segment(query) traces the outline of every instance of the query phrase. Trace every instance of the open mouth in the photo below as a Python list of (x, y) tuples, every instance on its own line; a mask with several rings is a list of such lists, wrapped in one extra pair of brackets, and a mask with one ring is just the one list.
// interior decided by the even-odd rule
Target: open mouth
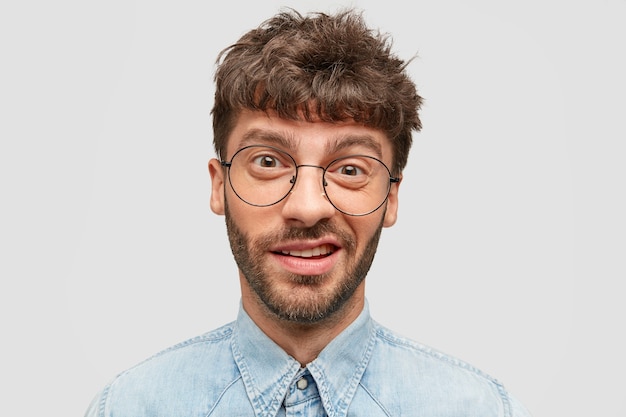
[(302, 250), (282, 250), (276, 253), (286, 256), (289, 256), (303, 258), (323, 258), (332, 254), (336, 249), (335, 245), (329, 244), (322, 244), (322, 245), (315, 247)]

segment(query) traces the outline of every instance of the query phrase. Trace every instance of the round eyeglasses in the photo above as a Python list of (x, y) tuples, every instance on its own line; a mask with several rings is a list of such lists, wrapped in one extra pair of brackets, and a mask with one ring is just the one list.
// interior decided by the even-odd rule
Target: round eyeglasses
[(241, 200), (250, 205), (260, 207), (270, 206), (278, 203), (287, 197), (295, 185), (298, 175), (298, 169), (304, 167), (317, 168), (322, 170), (322, 183), (325, 196), (336, 209), (345, 214), (353, 216), (362, 216), (370, 214), (379, 209), (386, 202), (392, 183), (400, 182), (398, 177), (392, 177), (387, 166), (377, 158), (365, 155), (351, 155), (338, 158), (329, 163), (326, 167), (314, 165), (298, 165), (292, 156), (278, 148), (262, 145), (253, 145), (240, 148), (229, 161), (221, 161), (221, 165), (229, 169), (228, 174), (229, 182), (234, 192)]

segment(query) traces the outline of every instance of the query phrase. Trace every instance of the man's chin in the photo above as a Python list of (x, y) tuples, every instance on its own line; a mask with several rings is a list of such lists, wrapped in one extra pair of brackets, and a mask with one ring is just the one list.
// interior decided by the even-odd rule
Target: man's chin
[(278, 296), (262, 297), (262, 301), (270, 312), (278, 318), (284, 321), (303, 324), (312, 324), (321, 322), (332, 317), (340, 310), (350, 297), (343, 294), (334, 294), (325, 297), (322, 295), (319, 287), (315, 285), (311, 285), (311, 280), (320, 280), (324, 278), (318, 276), (301, 276), (297, 280), (305, 281), (307, 285), (300, 285), (296, 288), (293, 288), (287, 296)]
[(332, 317), (336, 313), (334, 312), (323, 311), (307, 307), (305, 308), (283, 309), (284, 308), (273, 309), (272, 312), (279, 320), (295, 324), (306, 325), (312, 325), (320, 323)]

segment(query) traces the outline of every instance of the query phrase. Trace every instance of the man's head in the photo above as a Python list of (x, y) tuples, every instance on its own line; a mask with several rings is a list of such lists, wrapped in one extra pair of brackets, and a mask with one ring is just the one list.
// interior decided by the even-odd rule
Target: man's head
[(330, 317), (350, 304), (356, 310), (363, 297), (363, 281), (372, 263), (382, 228), (396, 223), (399, 182), (411, 143), (411, 131), (420, 129), (418, 114), (421, 99), (405, 71), (405, 63), (391, 54), (388, 39), (368, 29), (359, 14), (343, 12), (333, 16), (317, 14), (304, 17), (294, 12), (280, 14), (248, 33), (221, 54), (216, 75), (216, 94), (213, 115), (215, 149), (222, 162), (214, 159), (209, 162), (212, 185), (211, 207), (214, 212), (225, 215), (231, 247), (240, 271), (243, 303), (247, 310), (258, 307), (268, 315), (297, 323), (315, 323)]
[(383, 131), (392, 143), (393, 157), (392, 174), (399, 175), (405, 166), (412, 141), (410, 131), (422, 129), (418, 111), (422, 100), (405, 70), (406, 63), (393, 55), (389, 38), (368, 28), (360, 15), (353, 11), (346, 11), (333, 15), (319, 13), (306, 16), (291, 11), (279, 14), (242, 36), (239, 41), (223, 51), (218, 59), (219, 65), (215, 76), (216, 90), (213, 111), (214, 145), (218, 156), (224, 159), (228, 137), (241, 110), (274, 110), (281, 118), (313, 120), (318, 119), (331, 122), (349, 119)]

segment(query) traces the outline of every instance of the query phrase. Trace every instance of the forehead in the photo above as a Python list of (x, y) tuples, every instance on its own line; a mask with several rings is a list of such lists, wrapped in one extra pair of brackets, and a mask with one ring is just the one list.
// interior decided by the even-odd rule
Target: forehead
[(315, 156), (324, 157), (348, 153), (364, 153), (390, 162), (392, 152), (390, 141), (382, 130), (368, 127), (350, 120), (340, 122), (308, 121), (284, 119), (270, 113), (246, 110), (240, 114), (228, 139), (227, 156), (231, 156), (239, 149), (245, 146), (256, 144), (265, 144), (278, 147), (290, 153), (295, 157), (311, 157)]

